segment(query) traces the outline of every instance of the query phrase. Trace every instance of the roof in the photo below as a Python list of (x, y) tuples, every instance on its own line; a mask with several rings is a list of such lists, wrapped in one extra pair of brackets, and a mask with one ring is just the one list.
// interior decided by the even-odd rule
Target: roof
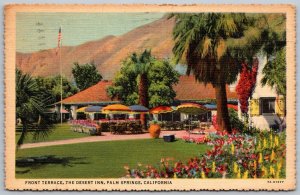
[(91, 104), (95, 103), (95, 104), (103, 102), (114, 102), (108, 95), (106, 90), (107, 88), (108, 87), (112, 85), (112, 83), (111, 81), (103, 80), (92, 86), (69, 97), (64, 99), (62, 102), (64, 104), (87, 104), (87, 103)]
[[(215, 99), (215, 90), (211, 84), (205, 84), (197, 82), (194, 76), (181, 76), (179, 80), (179, 83), (173, 87), (173, 88), (176, 93), (176, 95), (175, 99), (180, 100), (192, 100), (211, 99)], [(236, 92), (234, 92), (230, 91), (228, 86), (226, 86), (227, 96), (228, 99), (236, 99), (238, 98)]]
[[(174, 86), (174, 90), (176, 93), (176, 98), (174, 99), (181, 100), (196, 100), (211, 99), (215, 99), (215, 91), (211, 84), (203, 85), (205, 84), (200, 83), (195, 80), (194, 76), (181, 76), (177, 85)], [(107, 104), (118, 103), (119, 101), (112, 100), (108, 95), (106, 89), (112, 85), (112, 81), (103, 80), (96, 84), (78, 93), (63, 100), (63, 104), (82, 104), (80, 105), (97, 104), (105, 103)], [(237, 99), (237, 94), (230, 91), (228, 85), (226, 89), (227, 91), (227, 99)]]

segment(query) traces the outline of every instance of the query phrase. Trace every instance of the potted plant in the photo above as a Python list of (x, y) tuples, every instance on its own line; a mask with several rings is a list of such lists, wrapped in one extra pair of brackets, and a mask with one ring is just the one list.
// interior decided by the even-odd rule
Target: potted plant
[(154, 138), (159, 138), (160, 132), (161, 132), (161, 128), (157, 121), (151, 121), (150, 124), (149, 130), (148, 128), (151, 137)]

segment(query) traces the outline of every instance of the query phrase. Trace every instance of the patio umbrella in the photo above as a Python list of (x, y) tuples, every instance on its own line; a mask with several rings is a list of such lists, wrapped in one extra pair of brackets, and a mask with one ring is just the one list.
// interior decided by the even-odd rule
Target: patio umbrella
[(88, 107), (82, 107), (78, 109), (75, 111), (78, 113), (84, 113), (86, 108)]
[[(169, 113), (174, 111), (171, 107), (167, 106), (158, 106), (153, 108), (150, 110), (151, 115), (152, 114), (158, 114)], [(162, 121), (162, 117), (161, 115), (161, 119)]]
[(201, 105), (193, 103), (184, 103), (178, 106), (177, 107), (177, 111), (182, 113), (189, 114), (203, 114), (207, 112), (208, 111), (207, 108)]
[[(198, 104), (192, 103), (184, 103), (178, 106), (177, 107), (177, 111), (182, 113), (190, 115), (191, 114), (203, 114), (207, 112), (209, 110), (203, 106)], [(191, 126), (191, 122), (190, 120), (189, 131), (189, 135), (190, 137)]]
[(149, 111), (149, 109), (141, 105), (133, 105), (128, 107), (132, 110), (131, 111), (139, 113), (148, 113)]
[(175, 111), (170, 107), (168, 106), (158, 106), (153, 108), (150, 110), (151, 115), (152, 114), (156, 114), (167, 113)]
[(111, 114), (109, 113), (114, 114), (119, 114), (130, 113), (132, 110), (127, 106), (120, 104), (112, 104), (114, 105), (109, 105), (105, 107), (102, 109), (102, 113)]
[(227, 107), (230, 108), (235, 109), (233, 110), (238, 111), (238, 106), (236, 105), (231, 104), (227, 104)]
[(99, 106), (89, 106), (85, 108), (85, 112), (100, 113), (101, 113), (101, 111), (103, 107)]

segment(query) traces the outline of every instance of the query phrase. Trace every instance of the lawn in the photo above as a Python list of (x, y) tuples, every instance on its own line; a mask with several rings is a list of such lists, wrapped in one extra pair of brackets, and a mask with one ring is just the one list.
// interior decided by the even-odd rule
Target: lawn
[(191, 157), (197, 156), (204, 153), (209, 147), (206, 145), (199, 145), (187, 143), (181, 140), (175, 142), (169, 143), (164, 142), (162, 139), (144, 139), (142, 140), (112, 141), (75, 144), (27, 149), (21, 149), (17, 151), (17, 159), (20, 159), (30, 157), (38, 157), (51, 155), (53, 159), (59, 159), (59, 163), (52, 161), (33, 165), (31, 164), (19, 164), (16, 168), (16, 178), (119, 178), (125, 175), (124, 165), (128, 165), (131, 167), (136, 167), (138, 163), (155, 165), (159, 163), (161, 158), (172, 157), (177, 160), (185, 162)]
[[(38, 140), (34, 140), (33, 137), (33, 133), (29, 131), (29, 132), (26, 137), (24, 143), (28, 143), (43, 142), (48, 141), (61, 140), (77, 138), (89, 136), (88, 134), (74, 132), (70, 129), (70, 125), (66, 123), (62, 123), (64, 124), (56, 124), (51, 131), (51, 132), (48, 136), (39, 138)], [(16, 143), (19, 138), (21, 134), (20, 129), (21, 131), (21, 126), (19, 126), (18, 128), (17, 126), (16, 137)]]

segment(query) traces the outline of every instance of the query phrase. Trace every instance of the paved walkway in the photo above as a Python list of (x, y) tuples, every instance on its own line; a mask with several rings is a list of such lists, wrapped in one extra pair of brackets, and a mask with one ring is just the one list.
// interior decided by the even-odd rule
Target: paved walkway
[[(145, 139), (150, 138), (150, 137), (149, 133), (137, 134), (120, 135), (112, 134), (108, 132), (102, 132), (102, 136), (91, 136), (79, 138), (63, 140), (51, 141), (47, 142), (31, 143), (23, 144), (20, 149), (31, 148), (42, 147), (49, 146), (53, 146), (69, 144), (85, 143), (92, 142), (110, 141), (123, 140)], [(184, 130), (179, 130), (181, 131), (161, 131), (160, 137), (162, 137), (165, 135), (174, 134), (176, 138), (181, 138), (184, 136), (189, 136), (188, 132)], [(203, 135), (191, 134), (190, 136), (193, 137), (200, 137), (205, 135)], [(212, 132), (215, 130), (211, 129), (210, 129), (206, 132)]]

